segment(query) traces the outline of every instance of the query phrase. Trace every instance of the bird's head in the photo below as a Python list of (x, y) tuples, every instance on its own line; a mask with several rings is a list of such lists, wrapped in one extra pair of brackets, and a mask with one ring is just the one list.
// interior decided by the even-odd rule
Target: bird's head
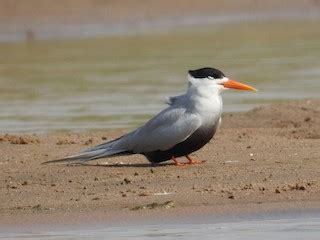
[(202, 86), (217, 90), (219, 92), (226, 89), (231, 89), (246, 90), (257, 91), (256, 89), (248, 85), (243, 84), (227, 78), (224, 74), (224, 73), (217, 69), (213, 68), (205, 67), (207, 68), (203, 68), (195, 70), (190, 70), (188, 71), (189, 75), (188, 76), (190, 84), (196, 86)]

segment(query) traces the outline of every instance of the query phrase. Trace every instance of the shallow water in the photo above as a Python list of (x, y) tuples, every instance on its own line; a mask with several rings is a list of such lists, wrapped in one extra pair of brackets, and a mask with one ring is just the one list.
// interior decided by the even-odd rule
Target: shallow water
[(303, 215), (297, 218), (279, 218), (268, 220), (251, 220), (231, 222), (226, 221), (222, 223), (215, 222), (203, 223), (194, 223), (151, 225), (116, 227), (100, 227), (90, 228), (82, 226), (71, 230), (61, 230), (47, 231), (36, 230), (4, 232), (0, 233), (0, 239), (57, 239), (61, 240), (84, 239), (170, 239), (210, 239), (237, 240), (276, 239), (280, 240), (289, 239), (299, 239), (318, 240), (320, 236), (320, 218)]
[(224, 111), (244, 111), (262, 104), (292, 99), (319, 97), (320, 85), (320, 41), (319, 20), (315, 20), (267, 21), (252, 21), (239, 23), (218, 24), (175, 29), (165, 32), (158, 32), (73, 40), (55, 40), (7, 43), (0, 43), (0, 132), (36, 132), (81, 130), (109, 128), (131, 128), (141, 124), (165, 106), (164, 97), (183, 93), (186, 87), (186, 70), (206, 66), (212, 66), (222, 70), (231, 78), (250, 84), (259, 89), (258, 93), (249, 92), (229, 91), (224, 94)]

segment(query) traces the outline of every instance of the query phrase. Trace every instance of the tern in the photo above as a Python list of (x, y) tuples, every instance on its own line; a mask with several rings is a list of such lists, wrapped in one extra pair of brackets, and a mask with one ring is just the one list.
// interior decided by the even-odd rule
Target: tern
[[(227, 89), (233, 89), (257, 91), (255, 88), (229, 79), (220, 70), (213, 68), (207, 67), (188, 71), (188, 87), (186, 93), (178, 96), (169, 97), (167, 103), (169, 106), (155, 116), (142, 126), (116, 139), (85, 150), (79, 154), (56, 160), (49, 161), (44, 163), (83, 163), (93, 160), (118, 156), (136, 154), (142, 154), (153, 164), (157, 164), (164, 161), (173, 160), (175, 165), (179, 166), (187, 164), (193, 164), (205, 162), (192, 159), (190, 154), (200, 149), (212, 139), (221, 123), (222, 105), (221, 93)], [(184, 156), (187, 158), (188, 162), (184, 163), (178, 161), (177, 158)]]

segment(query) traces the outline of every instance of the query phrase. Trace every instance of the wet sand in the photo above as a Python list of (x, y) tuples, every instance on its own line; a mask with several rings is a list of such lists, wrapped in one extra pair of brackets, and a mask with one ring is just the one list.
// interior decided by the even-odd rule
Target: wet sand
[(1, 151), (0, 164), (0, 203), (0, 225), (11, 224), (55, 223), (63, 221), (69, 224), (79, 221), (97, 221), (103, 219), (107, 221), (136, 219), (175, 216), (186, 216), (201, 212), (216, 215), (228, 213), (232, 214), (242, 212), (265, 212), (275, 210), (296, 209), (320, 209), (320, 100), (312, 99), (271, 105), (257, 108), (249, 112), (224, 115), (221, 127), (212, 141), (199, 151), (193, 154), (195, 159), (207, 160), (203, 164), (177, 167), (168, 162), (153, 168), (143, 156), (137, 155), (98, 160), (85, 166), (47, 165), (40, 165), (42, 162), (74, 154), (85, 148), (110, 140), (125, 133), (126, 131), (108, 131), (68, 134), (27, 135), (23, 134), (17, 135), (0, 134), (0, 147)]

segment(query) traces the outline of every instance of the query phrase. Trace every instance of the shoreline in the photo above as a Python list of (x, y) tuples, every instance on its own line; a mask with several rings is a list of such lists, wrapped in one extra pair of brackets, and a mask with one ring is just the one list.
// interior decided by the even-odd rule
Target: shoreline
[(235, 2), (231, 0), (221, 1), (200, 0), (196, 2), (189, 0), (177, 1), (173, 2), (168, 0), (161, 1), (149, 0), (142, 0), (118, 1), (110, 0), (106, 1), (86, 0), (67, 0), (62, 4), (54, 4), (49, 0), (31, 0), (25, 3), (17, 0), (4, 0), (0, 10), (0, 19), (2, 23), (21, 23), (25, 24), (36, 23), (79, 23), (83, 24), (97, 22), (108, 24), (113, 23), (130, 22), (153, 21), (158, 19), (175, 18), (177, 19), (186, 16), (190, 16), (244, 13), (262, 13), (280, 11), (302, 11), (306, 13), (320, 7), (318, 1), (306, 0), (293, 0), (280, 2), (275, 0), (268, 1), (242, 0)]
[(0, 24), (0, 43), (4, 44), (13, 43), (29, 42), (40, 41), (57, 41), (83, 39), (92, 39), (133, 36), (152, 35), (174, 32), (176, 30), (189, 31), (192, 29), (196, 30), (211, 27), (217, 28), (229, 25), (249, 25), (254, 22), (265, 23), (275, 23), (280, 22), (285, 23), (290, 21), (301, 22), (319, 22), (320, 16), (317, 10), (310, 10), (306, 15), (302, 15), (299, 11), (276, 12), (264, 13), (266, 12), (249, 13), (221, 14), (213, 16), (193, 16), (189, 17), (183, 16), (176, 18), (172, 17), (165, 19), (161, 18), (150, 21), (146, 20), (139, 22), (112, 22), (107, 24), (94, 22), (95, 23), (69, 23), (65, 24), (61, 23), (35, 23), (23, 24), (19, 23), (11, 24)]
[(157, 225), (190, 224), (219, 223), (227, 222), (276, 220), (283, 219), (296, 219), (300, 217), (320, 217), (320, 211), (319, 202), (313, 201), (307, 201), (303, 202), (276, 202), (257, 204), (259, 203), (252, 203), (228, 204), (212, 206), (184, 207), (165, 209), (141, 210), (144, 212), (130, 211), (126, 210), (116, 211), (95, 210), (87, 212), (70, 212), (48, 213), (34, 213), (17, 216), (6, 216), (0, 219), (0, 230), (6, 232), (22, 232), (27, 230), (50, 231), (61, 231), (80, 228), (89, 229), (111, 227), (131, 227)]
[(41, 162), (76, 153), (83, 149), (120, 136), (127, 131), (114, 131), (65, 134), (38, 134), (0, 135), (0, 146), (2, 153), (0, 160), (0, 169), (2, 173), (0, 181), (5, 184), (0, 185), (0, 226), (6, 226), (43, 223), (54, 224), (62, 220), (71, 225), (73, 221), (86, 222), (96, 219), (106, 222), (122, 222), (128, 219), (147, 219), (188, 216), (205, 213), (216, 215), (257, 212), (261, 213), (284, 210), (308, 210), (320, 208), (320, 172), (319, 168), (320, 144), (320, 99), (310, 99), (270, 105), (257, 108), (248, 112), (227, 114), (223, 117), (222, 126), (212, 141), (193, 155), (199, 159), (208, 161), (204, 164), (182, 167), (174, 167), (171, 162), (152, 168), (143, 157), (136, 155), (96, 161), (84, 166), (40, 165)]
[(202, 0), (196, 2), (190, 1), (177, 1), (173, 3), (167, 0), (163, 1), (137, 0), (119, 2), (110, 0), (103, 2), (92, 0), (68, 0), (61, 4), (54, 4), (50, 1), (32, 0), (24, 3), (13, 0), (5, 0), (0, 9), (0, 42), (12, 42), (57, 39), (66, 39), (111, 36), (164, 32), (180, 28), (186, 28), (205, 25), (246, 22), (255, 21), (314, 20), (318, 21), (320, 5), (318, 1), (304, 0), (285, 1), (281, 2), (273, 0), (267, 2), (250, 0), (232, 1), (216, 1)]

